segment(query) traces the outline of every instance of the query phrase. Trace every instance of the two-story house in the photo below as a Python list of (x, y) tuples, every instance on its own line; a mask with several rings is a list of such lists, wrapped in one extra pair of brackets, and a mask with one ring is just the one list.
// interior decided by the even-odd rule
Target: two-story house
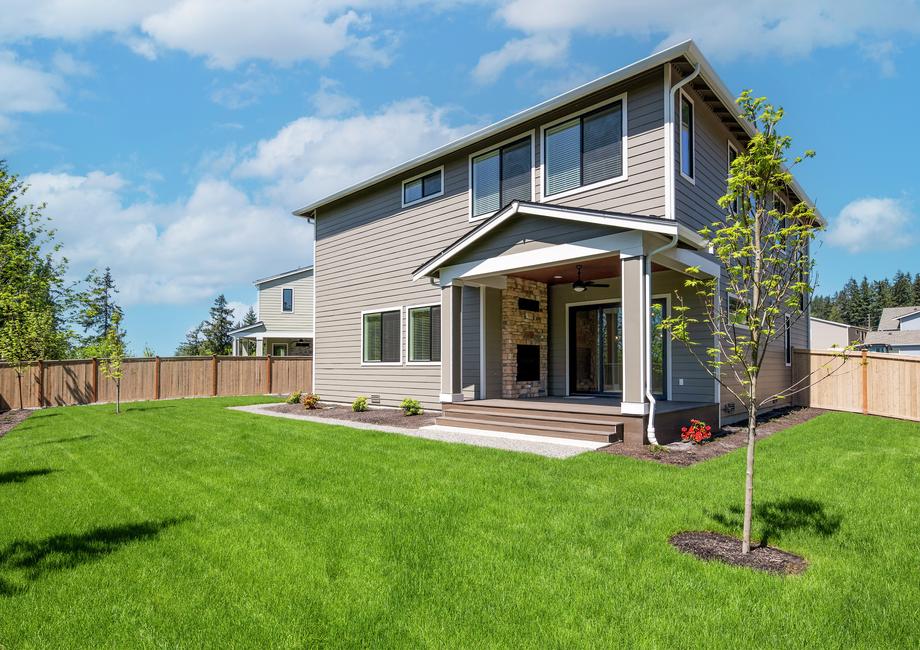
[(312, 356), (314, 335), (314, 270), (312, 266), (298, 268), (254, 281), (258, 294), (258, 311), (259, 321), (254, 324), (234, 330), (230, 333), (233, 339), (233, 354), (237, 355)]
[(920, 305), (903, 307), (887, 308), (882, 310), (877, 330), (867, 334), (865, 341), (872, 351), (913, 355), (920, 355)]
[[(755, 131), (737, 114), (732, 95), (691, 41), (663, 51), (505, 119), (294, 212), (315, 222), (316, 308), (315, 390), (325, 399), (348, 401), (362, 394), (383, 405), (395, 405), (407, 395), (443, 412), (441, 425), (600, 440), (670, 441), (691, 416), (716, 424), (722, 418), (737, 417), (741, 409), (686, 351), (653, 325), (671, 310), (674, 291), (681, 291), (690, 265), (715, 278), (722, 274), (697, 231), (722, 214), (716, 200), (725, 193), (729, 162)], [(791, 383), (792, 347), (807, 347), (807, 318), (792, 324), (767, 360), (761, 376), (762, 391)], [(780, 202), (809, 201), (795, 181)], [(704, 347), (713, 340), (705, 326), (694, 332)], [(694, 295), (686, 293), (686, 303), (700, 307)]]

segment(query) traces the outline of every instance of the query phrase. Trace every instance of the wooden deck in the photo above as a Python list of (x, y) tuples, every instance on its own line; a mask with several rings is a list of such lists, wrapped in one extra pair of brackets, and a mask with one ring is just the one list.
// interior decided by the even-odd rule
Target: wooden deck
[[(437, 419), (437, 425), (585, 440), (611, 443), (621, 440), (634, 445), (644, 443), (647, 416), (622, 414), (620, 407), (621, 401), (617, 398), (588, 396), (584, 397), (555, 397), (516, 399), (487, 399), (444, 404), (442, 416)], [(656, 408), (656, 429), (660, 443), (679, 439), (680, 427), (694, 417), (713, 423), (717, 422), (718, 408), (716, 404), (691, 402), (659, 401)]]

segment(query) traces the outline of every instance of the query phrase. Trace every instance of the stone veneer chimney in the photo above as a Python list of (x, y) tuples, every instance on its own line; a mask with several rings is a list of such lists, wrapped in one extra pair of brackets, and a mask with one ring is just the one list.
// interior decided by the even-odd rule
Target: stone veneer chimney
[[(548, 292), (546, 283), (508, 276), (506, 287), (502, 292), (502, 398), (535, 397), (547, 395), (548, 377)], [(540, 377), (538, 381), (517, 381), (517, 345), (537, 345), (540, 349)], [(519, 304), (520, 299), (538, 302), (538, 310), (522, 309)]]

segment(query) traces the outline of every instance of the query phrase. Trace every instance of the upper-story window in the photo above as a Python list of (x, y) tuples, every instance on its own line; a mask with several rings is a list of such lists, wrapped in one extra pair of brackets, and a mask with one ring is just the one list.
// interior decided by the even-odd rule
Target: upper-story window
[(284, 288), (282, 292), (282, 312), (293, 312), (293, 289), (289, 288)]
[(693, 102), (686, 94), (682, 93), (680, 101), (680, 154), (681, 174), (690, 181), (694, 181), (695, 175), (695, 121), (694, 106)]
[(549, 197), (568, 191), (602, 182), (620, 178), (625, 175), (624, 160), (624, 142), (625, 120), (624, 99), (620, 99), (544, 130), (544, 151), (545, 169), (544, 196)]
[(533, 198), (533, 169), (532, 139), (529, 135), (523, 138), (503, 145), (484, 153), (471, 157), (472, 201), (472, 217), (476, 218), (493, 213), (516, 200), (530, 202)]
[(439, 196), (443, 195), (443, 167), (423, 174), (404, 181), (402, 187), (402, 205), (405, 207)]

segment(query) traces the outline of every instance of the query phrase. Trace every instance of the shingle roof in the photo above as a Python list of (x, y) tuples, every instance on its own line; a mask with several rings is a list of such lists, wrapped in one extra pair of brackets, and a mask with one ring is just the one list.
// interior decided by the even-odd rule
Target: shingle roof
[(866, 336), (865, 343), (871, 345), (890, 345), (894, 346), (915, 345), (920, 345), (920, 330), (896, 331), (889, 331), (883, 331), (869, 332)]
[(878, 330), (883, 331), (900, 330), (900, 323), (899, 319), (913, 313), (920, 312), (920, 305), (916, 306), (883, 308), (879, 321)]

